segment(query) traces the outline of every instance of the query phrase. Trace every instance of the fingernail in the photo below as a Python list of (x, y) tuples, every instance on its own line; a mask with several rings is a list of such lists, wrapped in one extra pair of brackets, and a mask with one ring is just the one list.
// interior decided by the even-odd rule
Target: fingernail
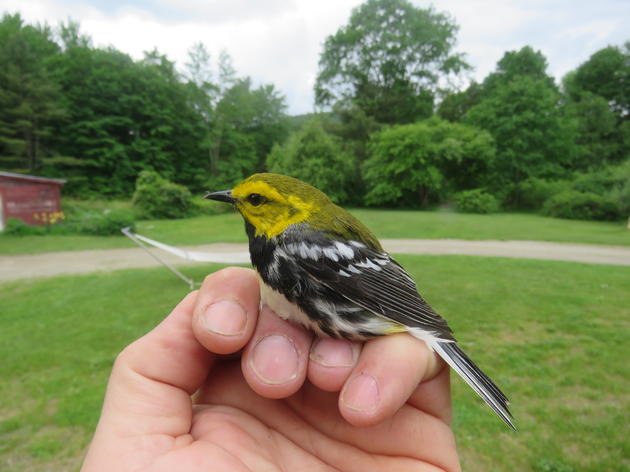
[(344, 389), (342, 396), (342, 400), (346, 406), (354, 410), (365, 412), (374, 410), (380, 401), (379, 394), (378, 385), (375, 378), (368, 374), (363, 373), (349, 382)]
[(233, 301), (228, 300), (224, 300), (215, 303), (209, 306), (204, 314), (204, 322), (206, 327), (215, 333), (230, 336), (241, 334), (245, 329), (247, 318), (246, 313), (241, 305)]
[(298, 354), (294, 345), (286, 336), (280, 335), (270, 335), (261, 339), (253, 349), (252, 356), (251, 367), (258, 377), (265, 383), (273, 385), (285, 383), (297, 377), (298, 365)]
[(321, 365), (328, 367), (350, 367), (354, 365), (354, 354), (352, 344), (345, 340), (326, 338), (321, 338), (316, 341), (315, 345), (311, 350), (309, 358)]

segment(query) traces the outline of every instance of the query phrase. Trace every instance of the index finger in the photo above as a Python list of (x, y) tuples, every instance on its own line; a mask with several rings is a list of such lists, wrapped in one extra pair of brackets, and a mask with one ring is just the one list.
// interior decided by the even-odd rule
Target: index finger
[(200, 343), (211, 352), (218, 354), (230, 354), (238, 351), (243, 348), (250, 339), (257, 323), (260, 298), (258, 280), (253, 270), (240, 267), (228, 267), (207, 276), (202, 285), (195, 306), (192, 327), (195, 335)]

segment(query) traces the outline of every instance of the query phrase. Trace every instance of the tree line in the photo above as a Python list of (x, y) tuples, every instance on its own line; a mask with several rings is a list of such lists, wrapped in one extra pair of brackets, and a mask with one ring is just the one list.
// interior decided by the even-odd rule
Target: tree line
[(538, 210), (553, 216), (593, 219), (619, 219), (630, 214), (630, 42), (601, 49), (564, 77), (559, 85), (549, 73), (546, 57), (529, 46), (505, 53), (494, 69), (481, 83), (473, 82), (462, 91), (450, 85), (470, 69), (463, 55), (454, 52), (457, 26), (450, 16), (430, 8), (417, 8), (406, 0), (369, 0), (352, 11), (349, 22), (327, 39), (320, 57), (315, 93), (317, 105), (330, 111), (272, 149), (267, 162), (269, 169), (314, 181), (337, 200), (358, 205), (418, 207), (453, 202), (462, 210), (486, 212), (502, 208)]
[(457, 26), (448, 14), (414, 6), (406, 0), (369, 0), (353, 10), (347, 24), (325, 40), (314, 90), (318, 112), (305, 117), (287, 117), (284, 96), (270, 84), (254, 87), (249, 78), (238, 76), (225, 52), (214, 63), (202, 43), (192, 46), (184, 73), (156, 49), (137, 62), (114, 48), (95, 48), (72, 21), (53, 29), (45, 25), (26, 25), (19, 15), (5, 14), (0, 24), (0, 167), (70, 179), (66, 191), (83, 196), (130, 196), (139, 171), (151, 170), (194, 191), (226, 187), (254, 172), (265, 170), (293, 175), (316, 185), (338, 202), (359, 205), (418, 207), (455, 201), (460, 208), (477, 211), (505, 208), (542, 209), (552, 215), (585, 218), (615, 219), (630, 213), (630, 42), (601, 49), (564, 77), (560, 85), (549, 75), (546, 57), (528, 46), (505, 53), (494, 69), (481, 83), (472, 82), (464, 91), (452, 86), (470, 70), (464, 55), (455, 53)]
[(215, 185), (224, 185), (249, 173), (263, 169), (266, 156), (274, 143), (284, 141), (288, 131), (285, 98), (270, 84), (254, 87), (249, 77), (239, 77), (233, 67), (229, 55), (223, 52), (214, 64), (202, 43), (191, 48), (185, 74), (181, 74), (167, 57), (156, 50), (146, 52), (141, 60), (136, 61), (114, 48), (95, 48), (74, 21), (62, 24), (55, 30), (46, 25), (27, 25), (18, 14), (5, 14), (0, 22), (0, 168), (69, 179), (64, 191), (81, 196), (127, 197), (132, 194), (136, 178), (142, 170), (151, 170), (196, 190)]

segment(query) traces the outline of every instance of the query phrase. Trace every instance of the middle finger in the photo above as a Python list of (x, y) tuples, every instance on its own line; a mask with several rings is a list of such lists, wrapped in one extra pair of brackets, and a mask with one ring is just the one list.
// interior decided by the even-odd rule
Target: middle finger
[(242, 372), (247, 382), (254, 391), (260, 395), (269, 398), (286, 398), (299, 390), (306, 378), (308, 359), (312, 336), (306, 329), (283, 320), (265, 305), (260, 311), (256, 328), (252, 337), (245, 349), (241, 360)]

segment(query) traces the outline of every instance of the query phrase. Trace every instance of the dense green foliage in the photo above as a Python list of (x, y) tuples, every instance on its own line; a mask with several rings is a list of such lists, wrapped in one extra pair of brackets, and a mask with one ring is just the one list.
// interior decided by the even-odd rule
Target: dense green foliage
[[(604, 48), (566, 76), (561, 89), (549, 74), (547, 60), (541, 52), (526, 46), (519, 50), (506, 52), (493, 72), (480, 83), (474, 82), (462, 91), (437, 90), (435, 78), (444, 79), (466, 67), (460, 56), (451, 54), (457, 27), (446, 15), (414, 7), (404, 0), (393, 2), (370, 0), (354, 10), (348, 23), (327, 39), (320, 58), (318, 82), (315, 87), (317, 104), (332, 106), (332, 113), (323, 117), (325, 130), (343, 139), (343, 148), (357, 160), (362, 171), (356, 185), (363, 188), (366, 197), (357, 204), (417, 206), (461, 200), (460, 191), (481, 188), (503, 207), (542, 211), (543, 204), (556, 194), (571, 190), (594, 193), (617, 209), (614, 218), (627, 216), (628, 190), (617, 182), (595, 189), (584, 189), (580, 182), (597, 180), (613, 166), (630, 159), (629, 83), (630, 45)], [(445, 133), (446, 126), (433, 119), (425, 121), (433, 112), (427, 104), (438, 99), (435, 114), (455, 124), (469, 125), (472, 132), (464, 132), (462, 128)], [(595, 218), (597, 212), (560, 212), (564, 215), (582, 215)], [(429, 36), (435, 49), (423, 48)], [(476, 144), (483, 153), (469, 152)], [(423, 21), (424, 28), (411, 29)], [(483, 137), (478, 135), (480, 129), (486, 132)]]
[(132, 202), (138, 216), (144, 219), (167, 218), (183, 218), (190, 215), (192, 211), (191, 194), (187, 188), (181, 185), (175, 184), (163, 178), (155, 172), (149, 171), (142, 171), (137, 180)]
[(608, 164), (616, 162), (623, 158), (625, 152), (629, 146), (619, 138), (618, 119), (605, 98), (586, 92), (579, 94), (579, 99), (569, 101), (566, 106), (566, 113), (568, 118), (573, 120), (577, 128), (576, 132), (575, 143), (577, 147), (573, 168), (585, 171), (596, 170)]
[(185, 87), (178, 82), (173, 63), (156, 52), (148, 53), (142, 61), (134, 62), (126, 55), (114, 50), (104, 50), (81, 46), (72, 46), (60, 57), (58, 73), (65, 95), (70, 118), (59, 124), (57, 154), (48, 161), (45, 169), (49, 174), (69, 176), (69, 192), (84, 195), (88, 193), (102, 195), (129, 195), (133, 189), (133, 184), (139, 172), (144, 169), (153, 169), (184, 182), (194, 184), (199, 167), (195, 160), (199, 130), (195, 122), (194, 110), (189, 106)]
[(448, 191), (472, 188), (482, 184), (494, 158), (495, 150), (492, 138), (488, 133), (465, 125), (450, 123), (435, 117), (415, 124), (389, 127), (373, 135), (369, 145), (370, 157), (365, 161), (364, 175), (367, 186), (366, 203), (375, 205), (394, 204), (400, 202), (425, 204), (437, 200)]
[(456, 208), (463, 212), (484, 214), (498, 212), (499, 204), (496, 198), (482, 189), (473, 189), (460, 192), (455, 195)]
[[(480, 85), (472, 84), (467, 90), (448, 96), (438, 110), (441, 115), (451, 120), (472, 124), (490, 132), (496, 141), (496, 163), (490, 172), (488, 188), (508, 207), (541, 210), (546, 201), (545, 214), (573, 218), (620, 219), (627, 215), (626, 192), (622, 187), (630, 175), (621, 162), (630, 162), (630, 128), (623, 102), (627, 82), (621, 78), (629, 76), (630, 48), (626, 45), (625, 49), (610, 47), (595, 54), (575, 71), (566, 75), (561, 91), (546, 72), (547, 64), (543, 55), (528, 47), (506, 53), (492, 73)], [(552, 202), (548, 200), (555, 196), (570, 191), (580, 192), (579, 202), (567, 209), (562, 196)], [(585, 193), (594, 193), (598, 199), (584, 197)], [(583, 210), (594, 206), (600, 210)]]
[[(580, 219), (622, 219), (630, 214), (630, 160), (626, 160), (623, 164), (606, 166), (590, 172), (575, 172), (559, 180), (546, 179), (531, 177), (512, 187), (512, 191), (507, 197), (511, 207), (526, 209), (542, 209), (543, 214), (565, 218)], [(572, 197), (576, 197), (575, 201), (571, 201)], [(596, 209), (590, 211), (591, 206)]]
[(498, 64), (497, 70), (486, 78), (483, 85), (483, 99), (466, 113), (464, 121), (489, 131), (496, 140), (497, 150), (497, 158), (495, 170), (495, 185), (503, 187), (512, 182), (516, 183), (528, 177), (557, 177), (571, 167), (574, 156), (574, 131), (573, 122), (564, 119), (558, 104), (561, 96), (553, 83), (553, 79), (546, 74), (546, 61), (540, 53), (535, 53), (528, 46), (517, 52), (507, 52)]
[(73, 235), (110, 236), (114, 235), (118, 236), (122, 235), (121, 229), (127, 227), (133, 230), (135, 226), (135, 218), (132, 212), (124, 209), (108, 209), (103, 210), (83, 209), (69, 212), (63, 222), (44, 226), (29, 226), (19, 219), (9, 218), (3, 233), (9, 236), (23, 237), (28, 236)]
[(437, 107), (437, 115), (452, 122), (458, 122), (462, 120), (466, 114), (472, 107), (480, 102), (484, 88), (478, 82), (473, 81), (465, 91), (455, 92), (446, 95)]
[(511, 205), (516, 208), (534, 210), (542, 208), (545, 201), (554, 195), (571, 189), (571, 183), (567, 180), (550, 180), (534, 177), (530, 177), (520, 182), (512, 188), (512, 192), (508, 197)]
[(438, 13), (431, 8), (422, 9), (414, 6), (407, 0), (370, 0), (353, 10), (348, 24), (327, 38), (320, 58), (319, 71), (315, 87), (316, 101), (319, 105), (351, 104), (379, 122), (391, 124), (406, 123), (431, 116), (439, 79), (449, 74), (454, 74), (468, 67), (460, 55), (453, 53), (457, 26), (446, 14)]
[[(315, 184), (341, 204), (415, 207), (442, 204), (458, 206), (462, 191), (482, 189), (504, 208), (540, 211), (553, 196), (570, 191), (594, 195), (616, 209), (614, 218), (625, 219), (630, 213), (630, 43), (602, 48), (565, 76), (560, 85), (549, 74), (546, 56), (528, 46), (504, 54), (488, 77), (461, 90), (452, 89), (458, 74), (469, 67), (455, 50), (457, 26), (448, 14), (414, 6), (407, 0), (368, 0), (353, 10), (348, 22), (326, 40), (321, 53), (315, 89), (316, 104), (330, 110), (288, 119), (284, 97), (270, 84), (254, 86), (248, 77), (239, 77), (227, 52), (213, 60), (202, 42), (192, 46), (183, 72), (155, 49), (138, 61), (113, 48), (96, 48), (73, 21), (55, 27), (25, 25), (18, 14), (2, 16), (0, 28), (0, 168), (69, 179), (63, 193), (88, 198), (130, 198), (141, 171), (152, 171), (170, 182), (158, 196), (137, 204), (154, 206), (140, 212), (146, 217), (173, 217), (218, 211), (197, 198), (192, 205), (180, 185), (199, 195), (205, 190), (224, 190), (254, 172), (271, 171), (289, 174)], [(600, 218), (598, 211), (553, 211), (563, 199), (559, 197), (544, 210), (562, 216)], [(476, 200), (478, 193), (470, 193), (465, 200)]]
[(15, 218), (9, 218), (6, 223), (3, 233), (9, 236), (19, 236), (36, 235), (45, 234), (47, 228), (43, 226), (31, 226), (24, 223), (21, 219)]
[(262, 166), (273, 144), (284, 140), (286, 133), (284, 98), (270, 84), (254, 88), (249, 79), (237, 77), (225, 53), (219, 60), (220, 73), (216, 83), (210, 81), (212, 64), (200, 45), (192, 49), (188, 76), (182, 76), (171, 61), (157, 51), (146, 52), (142, 60), (134, 61), (127, 55), (112, 48), (94, 48), (87, 37), (81, 35), (77, 24), (71, 22), (58, 28), (57, 39), (49, 27), (24, 25), (19, 15), (5, 14), (0, 23), (0, 168), (68, 178), (64, 193), (85, 196), (131, 196), (137, 176), (143, 170), (154, 170), (169, 179), (198, 191), (217, 181), (232, 183)]
[(564, 168), (569, 167), (572, 159), (572, 139), (570, 123), (563, 121), (556, 104), (560, 96), (542, 80), (525, 77), (521, 77), (499, 88), (467, 113), (465, 122), (489, 131), (495, 138), (497, 146), (497, 176), (501, 179), (500, 184), (518, 181), (531, 176), (546, 177), (562, 175)]
[(126, 228), (134, 230), (135, 226), (133, 213), (129, 211), (118, 209), (98, 212), (93, 211), (89, 212), (84, 212), (80, 215), (68, 221), (70, 230), (82, 234), (100, 236), (117, 235), (121, 235), (121, 229)]
[(284, 140), (286, 127), (283, 99), (271, 85), (252, 90), (250, 79), (238, 80), (224, 95), (215, 111), (218, 122), (212, 134), (210, 177), (207, 182), (207, 188), (220, 189), (229, 188), (254, 172), (263, 170), (266, 157), (274, 145)]
[(630, 214), (630, 179), (612, 189), (606, 194), (616, 205), (618, 209), (620, 217), (623, 218)]
[(302, 130), (292, 135), (284, 145), (276, 145), (272, 150), (267, 159), (267, 168), (271, 172), (289, 175), (305, 181), (325, 192), (332, 200), (338, 202), (347, 201), (352, 188), (352, 182), (356, 175), (352, 157), (345, 152), (336, 138), (326, 133), (317, 119), (313, 119), (305, 124)]
[(55, 123), (67, 114), (63, 105), (59, 83), (54, 79), (53, 70), (54, 61), (59, 57), (60, 48), (52, 39), (52, 32), (49, 28), (24, 25), (19, 15), (4, 15), (0, 24), (0, 168), (12, 168), (35, 169), (39, 167), (43, 158), (50, 153), (48, 147), (54, 133)]
[(625, 43), (623, 47), (609, 46), (595, 53), (575, 71), (575, 91), (589, 92), (602, 97), (611, 103), (613, 111), (626, 121), (630, 120), (630, 41)]
[(552, 196), (544, 203), (543, 210), (543, 214), (549, 216), (573, 219), (598, 220), (613, 220), (618, 218), (618, 209), (613, 201), (603, 196), (590, 192), (581, 192), (574, 190), (569, 190)]

